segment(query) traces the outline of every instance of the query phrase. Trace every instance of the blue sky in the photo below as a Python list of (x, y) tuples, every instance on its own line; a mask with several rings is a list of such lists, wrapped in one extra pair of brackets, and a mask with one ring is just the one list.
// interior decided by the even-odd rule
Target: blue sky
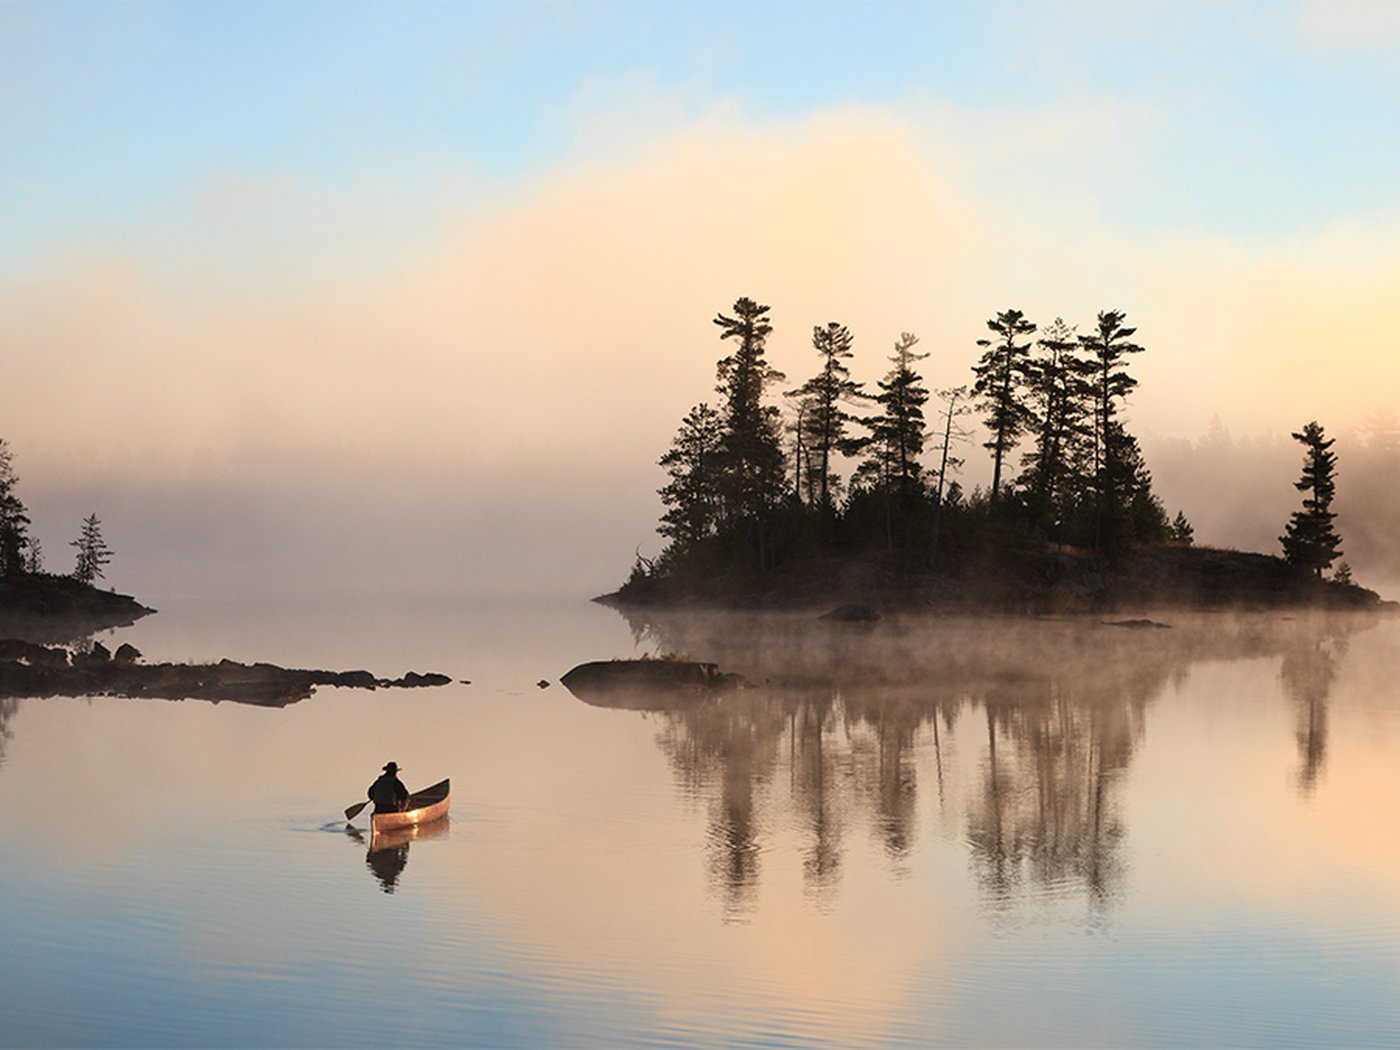
[[(1283, 3), (1081, 3), (231, 4), (13, 3), (0, 7), (0, 126), (9, 145), (3, 263), (12, 270), (55, 243), (132, 235), (219, 178), (277, 174), (329, 188), (379, 178), (408, 195), (454, 178), (503, 182), (529, 176), (588, 151), (573, 125), (591, 110), (627, 110), (661, 98), (671, 121), (697, 120), (709, 107), (726, 104), (753, 121), (783, 121), (831, 106), (938, 104), (990, 121), (1106, 100), (1138, 114), (1138, 129), (1108, 128), (1099, 144), (1043, 176), (1089, 186), (1107, 216), (1127, 226), (1202, 228), (1240, 236), (1264, 236), (1394, 209), (1400, 154), (1393, 115), (1400, 111), (1400, 42), (1380, 5), (1335, 14), (1330, 32), (1310, 25), (1305, 7)], [(1111, 177), (1124, 150), (1144, 158), (1148, 177), (1123, 186)], [(1021, 179), (1040, 162), (1029, 152), (1007, 160)]]

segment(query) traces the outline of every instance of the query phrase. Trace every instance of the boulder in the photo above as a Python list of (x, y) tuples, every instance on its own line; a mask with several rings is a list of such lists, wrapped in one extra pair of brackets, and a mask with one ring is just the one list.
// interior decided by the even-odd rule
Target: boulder
[(636, 710), (671, 710), (695, 705), (723, 693), (749, 684), (741, 675), (722, 672), (712, 663), (664, 659), (640, 659), (590, 662), (576, 666), (561, 678), (561, 683), (577, 698), (595, 706), (618, 707)]

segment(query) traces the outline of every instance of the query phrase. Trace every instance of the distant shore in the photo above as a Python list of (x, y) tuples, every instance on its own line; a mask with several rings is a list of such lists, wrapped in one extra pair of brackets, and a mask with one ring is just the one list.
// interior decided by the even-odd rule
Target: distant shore
[(915, 557), (893, 553), (837, 555), (760, 574), (718, 571), (685, 577), (636, 575), (620, 588), (594, 600), (617, 607), (708, 607), (720, 609), (822, 609), (845, 603), (859, 603), (884, 612), (918, 609), (952, 613), (1055, 614), (1124, 612), (1143, 609), (1218, 610), (1338, 609), (1347, 610), (1397, 608), (1374, 591), (1354, 584), (1317, 577), (1270, 555), (1204, 547), (1165, 545), (1141, 548), (1124, 557), (1116, 568), (1095, 553), (1069, 548), (1019, 551), (961, 560), (930, 570)]

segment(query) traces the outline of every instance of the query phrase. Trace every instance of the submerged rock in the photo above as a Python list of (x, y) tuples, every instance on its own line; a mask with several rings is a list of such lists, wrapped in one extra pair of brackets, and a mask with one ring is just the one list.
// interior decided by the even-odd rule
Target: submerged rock
[(666, 659), (592, 661), (579, 665), (561, 677), (561, 682), (576, 698), (596, 706), (617, 707), (638, 710), (665, 710), (695, 705), (726, 691), (731, 691), (749, 684), (741, 675), (721, 672), (716, 664)]

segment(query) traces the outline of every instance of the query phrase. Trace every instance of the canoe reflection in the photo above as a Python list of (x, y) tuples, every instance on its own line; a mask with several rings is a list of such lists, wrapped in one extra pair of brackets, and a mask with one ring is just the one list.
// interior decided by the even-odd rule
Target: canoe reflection
[(365, 859), (367, 868), (373, 873), (385, 893), (395, 893), (400, 876), (406, 867), (410, 843), (447, 837), (451, 822), (449, 817), (444, 817), (431, 823), (383, 831), (372, 831), (367, 835), (359, 829), (347, 827), (347, 834), (358, 843), (367, 844)]

